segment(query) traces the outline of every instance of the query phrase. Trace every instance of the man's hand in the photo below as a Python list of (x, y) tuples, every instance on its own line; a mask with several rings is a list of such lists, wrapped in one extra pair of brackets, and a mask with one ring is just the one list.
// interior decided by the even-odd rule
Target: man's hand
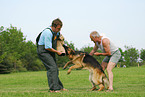
[(110, 51), (109, 53), (103, 53), (95, 52), (94, 55), (98, 56), (102, 55), (103, 56), (110, 56), (111, 55)]
[(98, 56), (102, 54), (98, 52), (96, 52), (95, 51), (94, 55)]
[(58, 51), (57, 50), (57, 55), (61, 55), (63, 53)]
[(47, 48), (49, 49), (45, 49), (51, 52), (53, 52), (57, 54), (57, 55), (61, 55), (63, 53), (52, 48)]
[(93, 53), (89, 53), (89, 55), (93, 56)]

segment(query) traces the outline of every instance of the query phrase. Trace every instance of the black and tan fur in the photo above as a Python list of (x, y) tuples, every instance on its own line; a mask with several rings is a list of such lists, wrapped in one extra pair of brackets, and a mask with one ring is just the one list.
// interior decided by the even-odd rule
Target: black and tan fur
[(93, 57), (88, 54), (89, 53), (79, 51), (75, 51), (70, 48), (69, 47), (64, 45), (65, 50), (66, 54), (66, 55), (71, 60), (65, 64), (64, 69), (68, 66), (68, 65), (73, 63), (74, 65), (70, 67), (67, 73), (68, 74), (70, 74), (71, 70), (74, 69), (79, 68), (88, 69), (90, 73), (89, 78), (90, 82), (91, 82), (93, 87), (92, 87), (91, 91), (92, 89), (92, 91), (96, 89), (96, 85), (99, 85), (100, 90), (99, 88), (98, 91), (100, 91), (104, 89), (105, 87), (105, 83), (108, 90), (109, 86), (109, 82), (103, 70), (102, 69), (102, 68), (98, 61)]

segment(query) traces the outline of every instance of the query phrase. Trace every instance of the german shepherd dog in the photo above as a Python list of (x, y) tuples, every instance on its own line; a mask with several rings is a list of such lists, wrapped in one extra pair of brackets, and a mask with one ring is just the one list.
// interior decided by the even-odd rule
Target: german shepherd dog
[(93, 87), (92, 87), (91, 91), (96, 90), (96, 85), (99, 85), (99, 88), (101, 88), (96, 91), (100, 91), (104, 89), (105, 87), (105, 83), (106, 85), (107, 90), (109, 87), (109, 83), (108, 79), (105, 74), (103, 70), (102, 69), (101, 65), (99, 63), (95, 58), (91, 56), (86, 52), (79, 51), (75, 51), (69, 47), (64, 45), (63, 46), (65, 49), (66, 56), (70, 59), (70, 61), (66, 63), (64, 67), (62, 68), (65, 69), (68, 65), (73, 63), (74, 65), (70, 67), (67, 73), (68, 74), (70, 74), (71, 70), (74, 69), (79, 68), (88, 69), (90, 73), (89, 78), (90, 81)]

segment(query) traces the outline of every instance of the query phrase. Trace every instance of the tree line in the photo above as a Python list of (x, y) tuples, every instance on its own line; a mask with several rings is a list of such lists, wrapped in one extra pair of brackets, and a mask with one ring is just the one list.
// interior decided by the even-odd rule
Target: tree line
[[(36, 71), (45, 70), (45, 68), (42, 63), (39, 59), (37, 55), (37, 49), (36, 44), (35, 44), (31, 41), (26, 41), (26, 38), (21, 30), (22, 29), (17, 29), (17, 27), (13, 27), (11, 24), (9, 28), (4, 28), (2, 25), (0, 28), (0, 73), (21, 72), (19, 71)], [(142, 65), (145, 64), (145, 49), (141, 49), (139, 53), (139, 50), (130, 46), (125, 46), (125, 51), (121, 51), (123, 50), (120, 48), (119, 49), (121, 52), (122, 57), (121, 58), (118, 64), (122, 67), (124, 65), (128, 66), (126, 67), (133, 66), (137, 66), (138, 64)], [(69, 59), (65, 56), (56, 56), (58, 66), (61, 67), (63, 67), (68, 60), (69, 62)], [(83, 51), (87, 52), (89, 53), (93, 48), (94, 47), (87, 46), (86, 47), (82, 47), (80, 50)], [(79, 50), (79, 49), (75, 48), (74, 43), (65, 41), (66, 44), (70, 47), (75, 50)], [(93, 56), (101, 63), (104, 58), (104, 56)], [(99, 49), (98, 52), (101, 52)], [(141, 61), (139, 60), (140, 58), (141, 60)]]

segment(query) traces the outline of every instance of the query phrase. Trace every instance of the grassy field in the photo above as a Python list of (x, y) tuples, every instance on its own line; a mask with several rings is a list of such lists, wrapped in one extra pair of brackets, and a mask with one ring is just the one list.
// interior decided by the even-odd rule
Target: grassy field
[(69, 90), (68, 92), (64, 91), (60, 93), (52, 93), (48, 92), (46, 73), (46, 71), (32, 72), (13, 73), (11, 74), (1, 74), (0, 77), (0, 97), (145, 97), (145, 66), (143, 66), (141, 67), (119, 68), (117, 68), (113, 69), (114, 77), (114, 90), (113, 92), (109, 92), (101, 91), (102, 92), (94, 91), (89, 91), (90, 88), (91, 90), (91, 85), (88, 78), (89, 78), (89, 71), (85, 70), (73, 70), (70, 75), (67, 75), (66, 72), (68, 71), (64, 70), (60, 70), (60, 72), (59, 76), (65, 88)]

